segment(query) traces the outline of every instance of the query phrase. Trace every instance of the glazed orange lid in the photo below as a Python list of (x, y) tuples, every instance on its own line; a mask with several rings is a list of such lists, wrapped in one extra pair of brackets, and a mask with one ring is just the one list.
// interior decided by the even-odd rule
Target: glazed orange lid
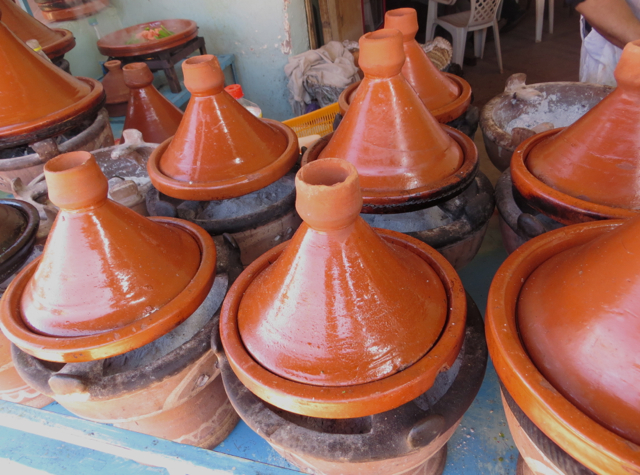
[(486, 319), (486, 338), (491, 358), (504, 387), (534, 424), (571, 456), (595, 473), (640, 473), (640, 463), (637, 427), (640, 391), (637, 359), (639, 324), (637, 316), (638, 258), (637, 235), (640, 223), (634, 220), (603, 220), (566, 226), (539, 236), (524, 244), (511, 254), (496, 273), (489, 292)]
[(7, 291), (0, 314), (3, 330), (13, 342), (31, 354), (55, 361), (83, 361), (115, 355), (143, 345), (171, 330), (194, 311), (203, 301), (212, 285), (215, 267), (215, 248), (211, 237), (195, 225), (180, 220), (158, 219), (150, 220), (108, 199), (108, 183), (94, 158), (89, 152), (74, 152), (61, 155), (47, 162), (44, 169), (50, 201), (61, 209), (51, 230), (42, 256), (24, 269)]
[(2, 13), (2, 20), (11, 31), (24, 42), (31, 39), (36, 39), (40, 44), (44, 52), (51, 58), (58, 57), (71, 50), (75, 45), (75, 39), (72, 33), (65, 29), (51, 29), (31, 16), (11, 0), (0, 0), (0, 9)]
[(183, 112), (159, 92), (153, 84), (154, 76), (146, 63), (142, 62), (128, 63), (122, 68), (123, 80), (129, 92), (127, 96), (128, 102), (124, 125), (124, 130), (131, 128), (141, 131), (144, 142), (161, 143), (175, 134), (183, 118)]
[[(221, 314), (222, 341), (232, 366), (242, 381), (261, 397), (284, 409), (308, 415), (327, 417), (352, 417), (380, 412), (399, 406), (426, 391), (444, 364), (450, 364), (460, 348), (466, 310), (463, 291), (456, 274), (432, 248), (399, 233), (373, 230), (359, 215), (362, 202), (357, 171), (352, 164), (341, 159), (329, 158), (311, 163), (301, 168), (296, 177), (296, 208), (304, 222), (290, 242), (264, 255), (247, 268), (230, 291)], [(343, 407), (330, 400), (336, 392)], [(354, 398), (353, 388), (363, 393)]]
[(63, 132), (69, 127), (66, 123), (88, 111), (97, 110), (105, 96), (101, 84), (93, 79), (73, 77), (37, 54), (9, 30), (5, 24), (0, 21), (0, 61), (4, 66), (0, 74), (0, 146), (9, 146), (35, 141), (39, 130), (48, 130), (55, 126), (58, 133)]
[(363, 35), (360, 40), (360, 64), (365, 76), (353, 102), (349, 108), (340, 125), (318, 158), (333, 157), (343, 158), (354, 164), (359, 172), (365, 203), (376, 201), (397, 204), (433, 195), (457, 185), (473, 176), (477, 163), (477, 151), (471, 140), (444, 127), (437, 122), (401, 73), (405, 58), (402, 34), (397, 30), (384, 29)]
[(155, 150), (148, 161), (148, 172), (154, 186), (166, 195), (185, 200), (213, 200), (237, 197), (263, 188), (284, 176), (294, 165), (298, 157), (298, 147), (297, 136), (288, 126), (272, 120), (256, 118), (224, 90), (224, 76), (216, 57), (211, 54), (188, 58), (183, 64), (185, 85), (192, 95), (182, 121), (174, 137)]
[(640, 65), (640, 40), (626, 45), (614, 74), (618, 85), (614, 91), (576, 122), (565, 129), (551, 131), (523, 142), (515, 152), (512, 161), (512, 175), (514, 184), (525, 198), (533, 197), (535, 207), (539, 200), (558, 202), (558, 219), (566, 223), (577, 222), (569, 214), (572, 208), (595, 218), (627, 217), (640, 208), (640, 154), (640, 136), (638, 125), (640, 118), (640, 77), (637, 72)]
[(518, 322), (526, 349), (539, 370), (557, 389), (583, 411), (620, 436), (640, 445), (640, 367), (639, 363), (640, 317), (640, 218), (634, 218), (627, 223), (585, 244), (573, 247), (552, 257), (537, 268), (527, 280), (521, 292), (518, 307)]
[[(418, 28), (418, 23), (416, 10), (412, 8), (402, 8), (386, 11), (384, 28), (399, 30), (403, 36), (403, 45), (406, 59), (402, 69), (402, 73), (431, 113), (441, 122), (446, 123), (460, 116), (468, 108), (471, 98), (471, 89), (464, 79), (442, 73), (436, 68), (415, 39)], [(438, 116), (448, 115), (444, 120)]]

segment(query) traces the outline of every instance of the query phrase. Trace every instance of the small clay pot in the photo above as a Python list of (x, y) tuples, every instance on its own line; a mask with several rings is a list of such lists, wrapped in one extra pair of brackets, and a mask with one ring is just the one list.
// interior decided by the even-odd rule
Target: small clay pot
[(153, 184), (161, 192), (177, 199), (204, 201), (232, 198), (244, 195), (263, 188), (281, 178), (293, 167), (299, 156), (297, 137), (289, 127), (276, 121), (256, 118), (224, 90), (224, 75), (216, 58), (212, 54), (188, 58), (183, 64), (185, 86), (192, 94), (182, 122), (174, 137), (163, 143), (152, 155), (148, 163), (148, 171)]
[(0, 0), (0, 10), (2, 10), (2, 20), (13, 33), (24, 42), (31, 39), (37, 40), (41, 46), (45, 54), (52, 60), (61, 58), (77, 44), (73, 35), (69, 30), (63, 29), (51, 29), (37, 20), (19, 7), (11, 0)]
[(182, 111), (174, 105), (159, 92), (152, 83), (154, 78), (153, 74), (145, 63), (129, 63), (122, 68), (125, 84), (130, 90), (125, 120), (124, 129), (134, 128), (142, 132), (144, 142), (157, 143), (162, 143), (176, 132), (183, 116)]
[(112, 60), (104, 63), (108, 71), (101, 81), (103, 85), (106, 95), (106, 107), (110, 117), (116, 117), (125, 116), (127, 112), (130, 90), (126, 84), (124, 78), (124, 74), (121, 65), (121, 61), (117, 60)]
[(193, 224), (179, 220), (161, 219), (149, 220), (129, 209), (107, 199), (108, 181), (89, 152), (74, 152), (56, 157), (45, 164), (49, 200), (60, 209), (52, 228), (42, 256), (25, 267), (8, 288), (0, 309), (0, 321), (7, 337), (30, 354), (52, 361), (89, 361), (119, 354), (141, 346), (164, 334), (190, 315), (205, 298), (213, 282), (215, 261), (215, 249), (210, 236)]
[(430, 386), (443, 364), (450, 364), (459, 352), (466, 313), (464, 292), (455, 272), (442, 256), (419, 241), (391, 231), (373, 231), (359, 216), (362, 201), (357, 174), (353, 165), (341, 159), (324, 159), (301, 168), (296, 177), (296, 209), (304, 222), (289, 243), (278, 246), (252, 263), (231, 288), (221, 313), (221, 335), (231, 366), (242, 382), (259, 397), (288, 411), (316, 417), (343, 418), (368, 415), (397, 407), (423, 392)]
[(93, 118), (101, 107), (104, 100), (104, 94), (102, 86), (99, 82), (88, 78), (75, 78), (41, 57), (18, 38), (0, 20), (0, 62), (10, 66), (0, 78), (0, 102), (2, 106), (0, 113), (0, 148), (7, 148), (34, 142), (70, 130), (89, 117)]

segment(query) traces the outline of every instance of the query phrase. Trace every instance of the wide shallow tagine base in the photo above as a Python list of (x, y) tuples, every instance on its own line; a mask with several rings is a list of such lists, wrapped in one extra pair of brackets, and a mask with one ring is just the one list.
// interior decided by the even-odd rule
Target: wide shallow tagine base
[(589, 417), (558, 392), (533, 364), (521, 341), (516, 320), (516, 307), (522, 286), (529, 277), (543, 262), (565, 250), (584, 244), (621, 225), (625, 221), (603, 221), (586, 223), (562, 228), (542, 235), (518, 248), (505, 262), (496, 276), (490, 290), (487, 311), (487, 341), (495, 368), (508, 393), (531, 421), (546, 434), (553, 437), (554, 442), (583, 465), (597, 473), (640, 473), (639, 447), (610, 431)]
[(379, 229), (375, 231), (388, 243), (403, 248), (415, 254), (433, 269), (443, 284), (448, 302), (448, 308), (444, 329), (433, 347), (420, 359), (402, 371), (372, 382), (348, 386), (316, 386), (293, 381), (272, 373), (257, 363), (245, 348), (238, 327), (238, 308), (245, 292), (258, 275), (274, 262), (283, 251), (287, 243), (277, 246), (252, 263), (238, 279), (225, 302), (221, 316), (220, 331), (230, 365), (242, 383), (263, 400), (288, 411), (314, 417), (343, 419), (370, 415), (397, 407), (426, 391), (430, 387), (443, 367), (451, 365), (458, 355), (463, 338), (466, 313), (466, 301), (463, 287), (453, 269), (443, 256), (427, 245), (396, 232)]

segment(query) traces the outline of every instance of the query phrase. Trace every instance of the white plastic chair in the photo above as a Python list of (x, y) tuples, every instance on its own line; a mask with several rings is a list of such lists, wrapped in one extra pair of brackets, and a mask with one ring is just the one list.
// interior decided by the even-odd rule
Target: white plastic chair
[[(536, 28), (535, 39), (536, 43), (541, 42), (542, 38), (543, 25), (545, 5), (546, 1), (544, 0), (536, 0)], [(554, 16), (554, 0), (549, 0), (549, 11), (548, 15), (549, 19), (549, 33), (552, 34), (553, 32)]]
[[(474, 31), (475, 56), (483, 58), (487, 29), (492, 26), (499, 69), (502, 74), (503, 70), (497, 16), (502, 0), (470, 0), (472, 8), (468, 11), (437, 17), (437, 4), (434, 0), (430, 0), (429, 5), (427, 27), (428, 40), (432, 39), (435, 29), (435, 25), (439, 25), (451, 33), (453, 38), (453, 55), (452, 62), (463, 66), (465, 46), (468, 31)], [(429, 22), (429, 17), (436, 21)]]

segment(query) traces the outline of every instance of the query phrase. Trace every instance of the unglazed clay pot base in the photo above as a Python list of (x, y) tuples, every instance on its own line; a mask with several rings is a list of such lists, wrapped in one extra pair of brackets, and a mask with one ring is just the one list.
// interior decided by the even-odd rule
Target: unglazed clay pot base
[[(101, 107), (104, 100), (104, 92), (102, 86), (98, 81), (88, 78), (74, 78), (34, 52), (19, 39), (0, 20), (0, 42), (3, 46), (0, 52), (0, 63), (13, 65), (0, 78), (0, 100), (2, 107), (0, 114), (0, 147), (6, 148), (34, 142), (44, 138), (57, 135), (76, 126), (80, 121), (94, 116)], [(56, 91), (56, 95), (49, 92)]]
[(204, 55), (187, 59), (183, 64), (185, 86), (192, 94), (183, 120), (174, 137), (161, 145), (151, 157), (148, 164), (149, 175), (155, 187), (161, 192), (174, 198), (203, 201), (233, 198), (250, 193), (265, 187), (281, 178), (293, 167), (298, 158), (298, 148), (297, 135), (287, 126), (275, 121), (258, 119), (254, 116), (224, 90), (224, 75), (214, 55)]
[(496, 183), (496, 201), (499, 214), (500, 229), (503, 243), (508, 253), (512, 252), (525, 242), (546, 232), (562, 227), (563, 225), (529, 206), (518, 194), (514, 189), (511, 178), (511, 172), (508, 168), (502, 174)]
[[(304, 222), (289, 245), (279, 246), (255, 261), (236, 282), (225, 302), (221, 316), (221, 334), (231, 366), (245, 385), (260, 397), (284, 409), (305, 415), (343, 418), (371, 414), (400, 405), (430, 386), (442, 363), (455, 359), (460, 347), (460, 332), (467, 308), (458, 298), (461, 285), (455, 273), (440, 255), (420, 242), (396, 233), (385, 232), (379, 236), (359, 218), (361, 201), (357, 174), (353, 165), (339, 159), (325, 159), (303, 167), (296, 176), (297, 199), (296, 207)], [(360, 295), (378, 295), (374, 302), (360, 299)], [(281, 301), (281, 296), (306, 295), (302, 298)], [(419, 327), (420, 339), (410, 338), (406, 332), (415, 332)], [(304, 320), (295, 319), (298, 314), (308, 315)], [(420, 322), (426, 313), (430, 320)], [(387, 332), (389, 323), (395, 332)], [(330, 276), (342, 275), (340, 281)]]
[(69, 30), (63, 29), (51, 29), (37, 20), (17, 5), (11, 0), (0, 0), (0, 10), (2, 10), (2, 20), (13, 33), (24, 42), (31, 39), (36, 39), (39, 43), (47, 56), (52, 59), (61, 57), (75, 46), (76, 43), (73, 35)]
[[(562, 394), (541, 372), (534, 363), (523, 345), (516, 318), (516, 307), (524, 284), (540, 265), (564, 251), (584, 245), (618, 229), (624, 223), (620, 221), (604, 221), (569, 226), (546, 233), (524, 244), (509, 257), (496, 274), (489, 293), (486, 333), (490, 352), (497, 372), (506, 389), (529, 419), (545, 433), (551, 435), (554, 442), (579, 462), (596, 473), (640, 473), (640, 463), (638, 457), (638, 446), (628, 438), (624, 438), (610, 430), (581, 410)], [(569, 325), (566, 330), (567, 338), (576, 331)], [(607, 297), (607, 292), (601, 289), (594, 292)], [(561, 324), (561, 315), (557, 316), (555, 325)], [(604, 277), (602, 283), (610, 284)], [(623, 351), (624, 355), (634, 354)], [(616, 378), (625, 378), (619, 374)]]
[[(422, 209), (445, 201), (460, 193), (470, 185), (477, 173), (478, 167), (477, 150), (472, 140), (459, 130), (444, 126), (444, 130), (449, 136), (460, 148), (463, 154), (463, 161), (461, 166), (455, 174), (440, 180), (434, 181), (419, 189), (408, 189), (400, 188), (388, 192), (367, 188), (362, 184), (363, 213), (396, 213), (407, 212)], [(304, 154), (301, 162), (303, 166), (314, 161), (330, 155), (325, 150), (336, 132), (323, 137), (308, 148)], [(357, 169), (359, 164), (355, 164)]]
[(122, 68), (125, 85), (130, 89), (125, 120), (124, 129), (137, 129), (142, 133), (143, 141), (151, 143), (161, 143), (175, 134), (183, 117), (183, 112), (173, 104), (158, 91), (152, 83), (154, 78), (153, 74), (145, 63), (129, 63)]
[(261, 255), (290, 238), (302, 222), (294, 208), (295, 196), (295, 168), (279, 180), (258, 191), (235, 198), (203, 202), (197, 201), (184, 201), (169, 197), (161, 193), (153, 186), (148, 190), (146, 201), (151, 215), (158, 216), (176, 217), (188, 220), (200, 226), (212, 235), (230, 235), (240, 249), (243, 266), (248, 265)]
[[(26, 351), (52, 361), (84, 361), (116, 355), (145, 344), (163, 334), (186, 318), (202, 302), (213, 282), (215, 259), (215, 249), (209, 235), (200, 228), (188, 222), (166, 219), (147, 220), (131, 210), (107, 199), (107, 180), (89, 152), (75, 152), (58, 156), (45, 165), (49, 199), (60, 209), (41, 259), (35, 260), (22, 271), (7, 290), (0, 309), (0, 320), (7, 337)], [(108, 270), (101, 263), (108, 260), (110, 265)], [(56, 316), (65, 314), (64, 320)]]
[(296, 466), (310, 473), (337, 474), (365, 474), (375, 473), (413, 475), (440, 474), (444, 466), (447, 440), (451, 437), (464, 413), (475, 397), (482, 382), (487, 358), (482, 319), (473, 301), (467, 297), (469, 311), (465, 340), (456, 360), (449, 369), (439, 374), (431, 388), (417, 398), (393, 410), (363, 417), (344, 419), (325, 419), (303, 416), (282, 410), (263, 401), (248, 390), (238, 379), (230, 367), (219, 343), (214, 340), (212, 344), (220, 358), (220, 366), (226, 390), (232, 403), (247, 425), (267, 440), (272, 447)]

